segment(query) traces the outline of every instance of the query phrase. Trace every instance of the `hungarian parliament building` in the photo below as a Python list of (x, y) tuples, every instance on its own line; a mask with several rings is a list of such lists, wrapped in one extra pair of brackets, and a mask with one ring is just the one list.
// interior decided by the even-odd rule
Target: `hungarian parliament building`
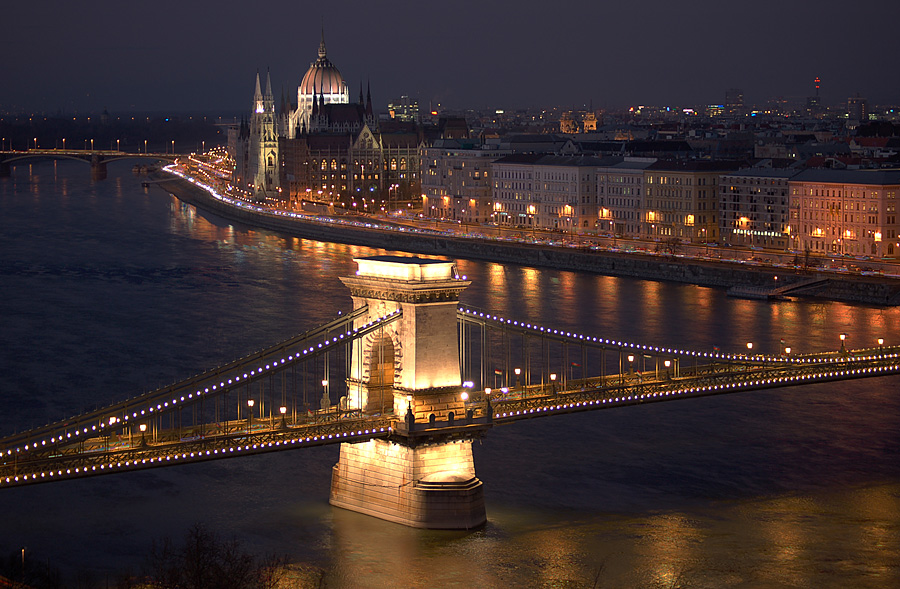
[(305, 73), (297, 90), (296, 105), (283, 97), (277, 110), (268, 72), (263, 89), (258, 73), (250, 116), (229, 130), (228, 146), (235, 163), (233, 185), (260, 201), (273, 199), (294, 203), (313, 202), (371, 211), (404, 207), (413, 201), (420, 202), (419, 149), (423, 139), (421, 130), (415, 121), (380, 120), (375, 116), (369, 88), (364, 95), (360, 84), (358, 102), (351, 102), (348, 86), (337, 67), (328, 58), (323, 34), (316, 59)]

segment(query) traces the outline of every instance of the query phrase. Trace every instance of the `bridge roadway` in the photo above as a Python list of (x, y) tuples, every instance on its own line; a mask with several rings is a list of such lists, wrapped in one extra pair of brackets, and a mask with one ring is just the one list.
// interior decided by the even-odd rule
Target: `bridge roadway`
[(22, 449), (22, 439), (34, 439), (33, 432), (0, 439), (0, 488), (195, 462), (290, 449), (397, 436), (426, 442), (433, 436), (446, 440), (448, 436), (481, 437), (489, 427), (539, 417), (746, 391), (900, 374), (900, 347), (829, 353), (806, 357), (805, 361), (755, 365), (716, 361), (687, 368), (678, 375), (622, 373), (595, 378), (569, 380), (564, 391), (553, 384), (522, 386), (501, 394), (474, 392), (466, 415), (453, 422), (411, 422), (392, 414), (365, 415), (357, 411), (343, 411), (336, 405), (287, 420), (284, 414), (279, 417), (241, 419), (158, 430), (149, 441), (146, 432), (108, 430), (83, 436), (76, 442), (41, 444)]

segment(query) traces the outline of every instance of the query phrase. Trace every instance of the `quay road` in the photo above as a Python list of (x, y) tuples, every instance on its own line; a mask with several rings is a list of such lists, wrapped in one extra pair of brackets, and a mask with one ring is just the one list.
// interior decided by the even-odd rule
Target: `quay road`
[(306, 204), (301, 211), (276, 208), (274, 201), (264, 203), (252, 201), (248, 195), (230, 187), (226, 175), (210, 173), (215, 166), (200, 166), (192, 161), (185, 165), (181, 159), (178, 165), (164, 168), (164, 178), (179, 177), (192, 183), (174, 182), (167, 184), (167, 190), (185, 200), (229, 219), (262, 228), (310, 239), (339, 242), (413, 253), (513, 263), (644, 279), (673, 281), (709, 287), (770, 290), (780, 287), (809, 282), (812, 277), (822, 279), (800, 294), (831, 300), (880, 305), (900, 305), (900, 265), (885, 260), (829, 259), (810, 257), (810, 266), (804, 266), (801, 254), (767, 252), (701, 244), (680, 244), (667, 253), (664, 242), (625, 240), (614, 237), (580, 235), (440, 221), (407, 215), (375, 215), (341, 211), (330, 206)]
[[(883, 275), (900, 277), (900, 260), (883, 259), (861, 256), (742, 247), (715, 243), (680, 242), (674, 243), (661, 239), (623, 237), (611, 234), (589, 234), (536, 228), (503, 226), (495, 223), (469, 223), (462, 220), (429, 217), (405, 211), (388, 212), (351, 210), (305, 202), (302, 209), (277, 209), (278, 201), (274, 200), (266, 206), (276, 210), (284, 210), (346, 220), (355, 220), (365, 224), (375, 223), (383, 227), (397, 226), (462, 238), (475, 238), (590, 250), (647, 254), (691, 260), (722, 262), (762, 267), (797, 269), (807, 267), (819, 271), (832, 272), (848, 275)], [(227, 161), (219, 155), (208, 157), (204, 154), (178, 160), (182, 171), (213, 186), (224, 187), (230, 176), (230, 171), (222, 167)], [(229, 196), (250, 202), (250, 194), (233, 188), (224, 192)]]

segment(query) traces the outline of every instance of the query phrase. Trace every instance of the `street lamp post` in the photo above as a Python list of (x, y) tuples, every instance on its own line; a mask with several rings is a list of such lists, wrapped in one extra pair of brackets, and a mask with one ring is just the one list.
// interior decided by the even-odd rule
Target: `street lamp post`
[(551, 385), (553, 394), (556, 395), (557, 391), (556, 386), (557, 374), (555, 373), (551, 373), (550, 376)]
[(670, 380), (670, 374), (669, 370), (671, 365), (671, 361), (667, 359), (667, 360), (664, 361), (665, 372), (665, 376), (666, 380)]
[(147, 426), (144, 422), (139, 425), (139, 429), (141, 433), (141, 446), (143, 447), (147, 445), (145, 437), (146, 429), (147, 431)]
[(281, 406), (279, 407), (279, 411), (281, 414), (281, 428), (283, 429), (287, 429), (286, 418), (287, 407), (285, 406)]
[(247, 400), (248, 412), (248, 434), (252, 432), (252, 413), (255, 402), (252, 398)]
[(877, 342), (879, 346), (879, 351), (880, 355), (883, 355), (883, 349), (884, 339), (882, 338), (878, 338)]
[(846, 333), (841, 333), (839, 337), (840, 337), (841, 343), (840, 353), (842, 355), (846, 354), (845, 342), (847, 335)]

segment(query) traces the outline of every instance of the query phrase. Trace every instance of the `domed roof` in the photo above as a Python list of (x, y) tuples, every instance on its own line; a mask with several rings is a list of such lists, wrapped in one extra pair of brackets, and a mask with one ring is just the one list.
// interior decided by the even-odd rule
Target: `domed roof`
[(346, 93), (346, 84), (340, 72), (327, 58), (324, 38), (323, 34), (318, 53), (318, 59), (310, 65), (300, 84), (299, 91), (303, 95), (334, 94)]

